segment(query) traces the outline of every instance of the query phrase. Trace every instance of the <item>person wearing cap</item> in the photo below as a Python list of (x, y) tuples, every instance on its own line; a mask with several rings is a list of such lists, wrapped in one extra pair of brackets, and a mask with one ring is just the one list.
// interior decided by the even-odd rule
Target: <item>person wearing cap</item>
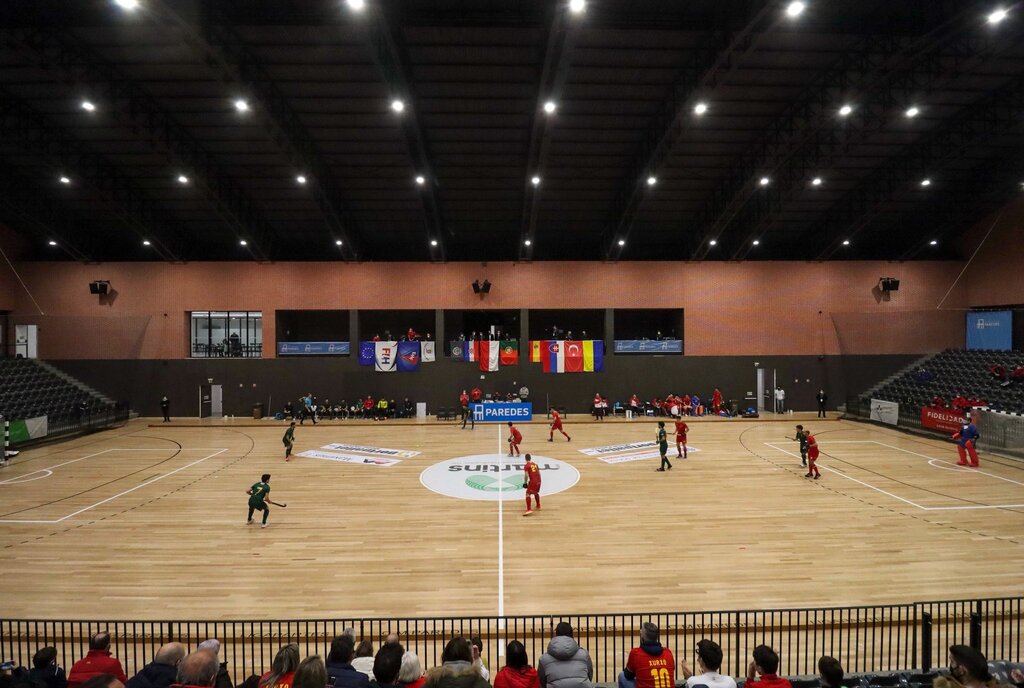
[(713, 688), (736, 688), (736, 682), (734, 678), (719, 673), (723, 657), (723, 653), (720, 646), (712, 640), (703, 639), (697, 643), (695, 651), (698, 667), (702, 672), (696, 675), (688, 665), (684, 658), (680, 663), (680, 670), (686, 682), (686, 688), (696, 688), (700, 687)]

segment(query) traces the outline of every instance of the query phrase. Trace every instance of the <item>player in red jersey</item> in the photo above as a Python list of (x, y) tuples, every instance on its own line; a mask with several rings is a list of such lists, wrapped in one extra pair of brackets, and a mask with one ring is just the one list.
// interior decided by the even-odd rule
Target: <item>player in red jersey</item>
[(721, 391), (716, 387), (712, 396), (712, 410), (715, 415), (717, 415), (721, 409), (722, 403), (722, 395)]
[(559, 431), (568, 441), (571, 441), (571, 437), (563, 430), (562, 421), (560, 415), (556, 409), (552, 406), (551, 411), (553, 420), (550, 427), (549, 438), (548, 442), (553, 442), (553, 434), (555, 430)]
[(520, 454), (519, 446), (522, 441), (522, 436), (519, 430), (512, 425), (514, 424), (510, 421), (508, 422), (509, 432), (508, 442), (509, 444), (509, 456), (518, 455)]
[(525, 476), (523, 485), (526, 492), (526, 510), (523, 515), (528, 516), (532, 514), (530, 499), (530, 495), (534, 496), (537, 511), (541, 510), (541, 504), (539, 495), (541, 484), (541, 473), (538, 465), (532, 461), (531, 455), (528, 452), (525, 456), (525, 463), (524, 468)]
[(470, 392), (471, 400), (475, 403), (481, 402), (482, 396), (482, 391), (479, 387), (474, 387)]
[(461, 429), (465, 429), (467, 421), (468, 419), (471, 423), (471, 429), (475, 429), (475, 418), (472, 416), (470, 408), (470, 398), (465, 389), (460, 393), (459, 400), (461, 408), (462, 420), (462, 424)]
[(692, 400), (689, 394), (685, 394), (682, 399), (682, 415), (688, 416), (693, 414), (693, 409)]
[(686, 445), (688, 429), (687, 424), (680, 418), (675, 421), (675, 425), (677, 452), (677, 458), (687, 459), (687, 449)]
[(820, 472), (816, 465), (816, 461), (819, 455), (819, 449), (816, 440), (808, 429), (806, 433), (805, 441), (807, 446), (808, 466), (808, 471), (804, 477), (813, 477), (815, 479), (820, 479)]

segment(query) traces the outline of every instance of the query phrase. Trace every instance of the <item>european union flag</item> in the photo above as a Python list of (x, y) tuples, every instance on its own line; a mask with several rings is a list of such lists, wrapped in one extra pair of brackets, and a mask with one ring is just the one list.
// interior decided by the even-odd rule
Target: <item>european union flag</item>
[(375, 343), (371, 341), (360, 342), (359, 357), (359, 364), (365, 366), (373, 366), (375, 363)]

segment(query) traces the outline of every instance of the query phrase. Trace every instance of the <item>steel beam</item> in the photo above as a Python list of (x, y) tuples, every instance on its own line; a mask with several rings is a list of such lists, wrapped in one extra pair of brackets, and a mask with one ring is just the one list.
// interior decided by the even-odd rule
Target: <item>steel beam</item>
[(177, 261), (184, 260), (187, 242), (182, 241), (177, 232), (166, 226), (157, 213), (154, 202), (139, 189), (133, 179), (104, 157), (87, 149), (84, 144), (0, 87), (0, 136), (27, 153), (45, 160), (56, 170), (64, 170), (75, 182), (88, 184), (111, 209), (120, 215), (127, 225), (142, 239), (149, 240), (156, 251), (166, 260)]
[(440, 183), (432, 167), (424, 130), (417, 115), (416, 101), (407, 65), (408, 61), (387, 17), (383, 5), (369, 3), (365, 10), (367, 25), (366, 36), (374, 62), (377, 66), (391, 97), (401, 98), (405, 104), (405, 109), (399, 116), (403, 135), (415, 175), (422, 175), (426, 181), (419, 188), (428, 240), (436, 240), (439, 245), (430, 248), (431, 259), (443, 262), (446, 258), (446, 231), (439, 200)]
[[(548, 99), (559, 100), (558, 95), (562, 93), (571, 62), (571, 56), (578, 34), (580, 23), (570, 18), (567, 3), (559, 2), (552, 7), (553, 15), (548, 31), (531, 128), (530, 138), (527, 150), (527, 164), (524, 172), (520, 238), (518, 251), (520, 260), (528, 260), (532, 258), (543, 178), (554, 120), (542, 107)], [(534, 186), (531, 180), (534, 175), (542, 176), (541, 186)], [(531, 246), (525, 245), (527, 240), (531, 240)]]
[(135, 135), (160, 153), (173, 159), (180, 167), (190, 170), (197, 186), (205, 191), (214, 203), (217, 214), (239, 239), (245, 238), (254, 257), (259, 260), (270, 260), (275, 242), (275, 232), (247, 193), (235, 184), (207, 150), (145, 91), (90, 47), (69, 33), (53, 27), (36, 27), (29, 29), (7, 29), (0, 32), (4, 45), (18, 48), (30, 56), (39, 67), (59, 72), (64, 80), (69, 80), (97, 95), (109, 109), (104, 112), (125, 125)]
[(742, 28), (735, 32), (713, 31), (708, 33), (709, 37), (701, 47), (693, 51), (675, 80), (670, 92), (649, 126), (613, 204), (613, 214), (602, 238), (605, 259), (615, 259), (623, 252), (617, 241), (627, 239), (649, 188), (646, 178), (657, 173), (670, 157), (675, 145), (688, 128), (693, 116), (692, 109), (699, 98), (709, 96), (725, 76), (737, 67), (739, 56), (753, 51), (761, 38), (778, 23), (781, 9), (779, 2), (752, 4)]

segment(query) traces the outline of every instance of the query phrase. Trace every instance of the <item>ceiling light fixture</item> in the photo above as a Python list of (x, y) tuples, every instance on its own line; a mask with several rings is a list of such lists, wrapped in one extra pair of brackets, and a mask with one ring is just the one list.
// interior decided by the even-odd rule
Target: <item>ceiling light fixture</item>
[(531, 179), (531, 184), (536, 187), (537, 185), (538, 187), (541, 182), (541, 178), (538, 176), (533, 176)]
[(766, 177), (762, 177), (759, 181), (760, 186), (766, 186), (771, 183), (769, 182), (771, 181), (769, 177), (765, 176)]
[(652, 186), (656, 184), (658, 179), (654, 176), (649, 176), (646, 181), (646, 182), (648, 186)]
[(919, 113), (919, 108), (915, 106), (910, 106), (905, 112), (905, 116), (908, 118), (912, 118), (916, 117)]
[(59, 177), (60, 184), (61, 183), (67, 185), (71, 183), (71, 179), (68, 177), (63, 175)]
[(436, 240), (432, 240), (431, 239), (430, 244), (432, 247), (436, 247), (438, 245), (438, 241)]
[(530, 239), (526, 239), (524, 242), (524, 245), (529, 246), (533, 245), (532, 244), (532, 242)]
[(400, 113), (404, 111), (405, 107), (404, 101), (397, 99), (393, 99), (390, 106), (393, 111), (397, 113)]
[(849, 104), (844, 104), (839, 110), (839, 115), (845, 117), (850, 115), (853, 111), (853, 107)]
[(698, 102), (694, 107), (694, 113), (699, 116), (700, 116), (706, 113), (708, 109), (708, 105), (703, 102)]
[(185, 175), (182, 174), (177, 177), (177, 181), (181, 184), (188, 184), (189, 182), (189, 178)]
[(847, 239), (848, 240), (843, 240), (842, 243), (843, 246), (848, 246), (850, 245), (850, 241)]
[(921, 181), (920, 184), (923, 187), (927, 187), (931, 185), (931, 180), (927, 178)]
[(625, 240), (623, 239), (619, 239), (617, 243), (621, 247), (625, 245)]
[(786, 8), (786, 15), (791, 18), (795, 18), (801, 15), (806, 10), (806, 4), (803, 2), (794, 0)]
[(712, 239), (709, 241), (709, 245), (711, 246), (715, 246), (717, 245), (717, 241), (716, 239)]
[(545, 113), (550, 114), (554, 113), (557, 108), (556, 102), (550, 100), (543, 103), (543, 109)]
[(80, 106), (82, 109), (88, 112), (95, 112), (96, 108), (95, 104), (88, 100), (82, 100)]
[(335, 242), (336, 246), (341, 246), (343, 245), (343, 241), (339, 239), (338, 238)]
[(49, 240), (48, 243), (48, 245), (52, 247), (56, 247), (58, 245), (56, 241), (54, 240)]
[(142, 242), (143, 246), (147, 246), (147, 247), (151, 245), (151, 242), (148, 240), (143, 240)]
[(755, 239), (752, 241), (752, 245), (754, 246), (758, 246), (760, 243), (761, 242), (757, 239)]
[(572, 13), (577, 14), (583, 13), (586, 9), (586, 0), (570, 0), (569, 4), (569, 8)]
[(939, 243), (938, 242), (937, 240), (931, 240), (928, 245), (935, 246)]
[(813, 186), (820, 186), (823, 182), (822, 178), (818, 177), (815, 177), (811, 182)]
[(305, 185), (307, 183), (307, 179), (303, 174), (302, 176), (301, 174), (296, 176), (296, 182), (301, 185)]
[(114, 0), (115, 4), (127, 11), (133, 11), (139, 8), (139, 4), (138, 0)]
[(995, 25), (1000, 23), (1007, 18), (1008, 10), (1004, 8), (998, 8), (989, 14), (987, 18), (988, 23)]
[(233, 101), (233, 104), (236, 110), (240, 113), (244, 113), (249, 111), (250, 107), (247, 101), (240, 98)]
[(347, 0), (348, 7), (354, 11), (362, 11), (365, 7), (365, 0)]
[(425, 177), (421, 175), (419, 175), (415, 177), (415, 181), (417, 185), (421, 185), (421, 186), (425, 184)]
[(241, 239), (239, 242), (241, 246), (247, 246), (247, 242), (245, 239)]

